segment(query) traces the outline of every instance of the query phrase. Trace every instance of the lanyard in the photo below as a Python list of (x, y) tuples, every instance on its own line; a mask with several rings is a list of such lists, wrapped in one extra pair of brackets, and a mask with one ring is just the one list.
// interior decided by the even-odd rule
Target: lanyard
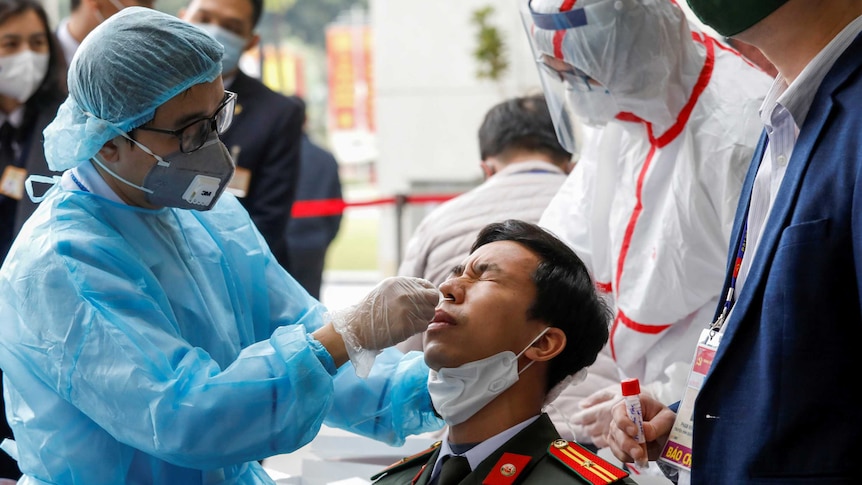
[(720, 330), (730, 311), (735, 301), (735, 289), (743, 258), (746, 247), (747, 235), (748, 215), (746, 211), (746, 218), (736, 256), (724, 305), (721, 313), (717, 319), (710, 325), (710, 334), (711, 336)]

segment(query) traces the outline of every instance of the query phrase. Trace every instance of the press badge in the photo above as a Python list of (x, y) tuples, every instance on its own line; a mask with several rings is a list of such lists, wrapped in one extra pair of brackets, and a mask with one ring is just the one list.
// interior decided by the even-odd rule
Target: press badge
[(695, 399), (701, 388), (706, 375), (713, 362), (722, 334), (708, 328), (701, 333), (695, 353), (683, 398), (678, 409), (676, 418), (668, 439), (658, 459), (684, 470), (691, 470), (693, 435), (693, 416)]
[(4, 170), (2, 176), (0, 179), (0, 194), (11, 198), (15, 200), (20, 200), (23, 198), (25, 189), (24, 186), (24, 182), (27, 177), (27, 171), (22, 168), (9, 165)]

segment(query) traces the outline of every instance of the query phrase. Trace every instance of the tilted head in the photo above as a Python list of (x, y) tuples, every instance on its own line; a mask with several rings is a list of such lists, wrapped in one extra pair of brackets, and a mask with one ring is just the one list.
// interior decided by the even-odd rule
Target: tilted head
[(56, 171), (68, 169), (90, 160), (106, 143), (121, 133), (128, 133), (153, 119), (157, 108), (195, 85), (213, 82), (221, 73), (222, 47), (205, 32), (171, 15), (141, 7), (130, 7), (110, 18), (87, 36), (71, 61), (67, 81), (69, 94), (54, 120), (45, 130), (45, 151), (49, 167)]
[(48, 164), (54, 170), (63, 170), (92, 159), (102, 177), (115, 194), (126, 204), (153, 209), (164, 207), (205, 210), (212, 208), (222, 194), (234, 172), (235, 164), (217, 136), (230, 127), (237, 95), (225, 91), (220, 74), (222, 47), (206, 32), (173, 16), (141, 7), (129, 7), (99, 26), (84, 41), (72, 60), (68, 79), (69, 95), (54, 120), (45, 130), (45, 147)]
[(666, 125), (675, 120), (677, 114), (664, 107), (665, 88), (669, 82), (679, 79), (681, 69), (687, 69), (684, 59), (698, 56), (684, 13), (669, 0), (528, 0), (522, 3), (522, 18), (535, 56), (546, 97), (559, 133), (565, 136), (560, 124), (567, 110), (585, 123), (596, 126), (604, 125), (620, 113), (631, 112), (647, 121)]
[[(609, 336), (610, 310), (597, 293), (587, 268), (571, 249), (553, 235), (534, 224), (517, 220), (488, 224), (479, 234), (466, 261), (454, 269), (451, 275), (439, 288), (446, 300), (442, 302), (424, 337), (425, 360), (432, 369), (453, 368), (507, 351), (517, 354), (527, 347), (543, 347), (545, 340), (561, 342), (562, 346), (547, 356), (546, 392), (593, 363)], [(526, 354), (520, 358), (522, 371), (529, 358)]]

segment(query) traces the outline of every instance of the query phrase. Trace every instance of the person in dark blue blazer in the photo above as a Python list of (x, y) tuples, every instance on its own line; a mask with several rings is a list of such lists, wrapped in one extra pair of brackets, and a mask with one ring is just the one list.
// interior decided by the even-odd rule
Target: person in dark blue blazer
[(293, 214), (287, 226), (286, 236), (290, 253), (290, 273), (313, 297), (320, 299), (323, 269), (328, 248), (338, 233), (342, 218), (340, 207), (343, 202), (338, 163), (333, 154), (318, 145), (304, 132), (302, 136), (301, 159), (301, 171), (296, 193), (296, 207), (300, 208), (304, 203), (318, 204), (316, 214)]
[[(855, 0), (812, 2), (808, 0), (765, 0), (755, 4), (746, 0), (687, 0), (695, 14), (721, 34), (736, 37), (759, 48), (780, 72), (760, 111), (765, 129), (744, 184), (733, 228), (724, 292), (729, 299), (718, 308), (712, 327), (720, 341), (698, 392), (695, 387), (681, 402), (678, 414), (652, 400), (642, 399), (651, 458), (674, 458), (660, 451), (675, 421), (693, 425), (689, 442), (691, 468), (680, 472), (679, 481), (695, 484), (844, 484), (859, 483), (858, 446), (862, 439), (857, 403), (858, 355), (862, 332), (862, 112), (862, 2)], [(631, 437), (634, 431), (623, 406), (616, 406), (608, 436), (614, 455), (625, 461), (643, 457)], [(675, 430), (670, 439), (686, 437)]]
[[(16, 29), (22, 29), (21, 25), (33, 26), (33, 23), (23, 24), (30, 14), (44, 27), (45, 37), (27, 42), (15, 42), (13, 30), (8, 31), (10, 40), (0, 48), (0, 57), (16, 55), (29, 49), (43, 50), (49, 57), (41, 81), (33, 87), (30, 95), (22, 101), (6, 93), (7, 89), (0, 89), (0, 127), (7, 125), (14, 127), (7, 140), (0, 133), (0, 153), (11, 150), (12, 160), (0, 159), (0, 181), (7, 181), (3, 176), (8, 164), (22, 171), (23, 176), (15, 177), (19, 180), (28, 174), (52, 175), (46, 163), (42, 142), (42, 131), (53, 119), (66, 94), (64, 62), (59, 46), (51, 30), (45, 10), (39, 2), (28, 0), (0, 0), (0, 31), (16, 22)], [(18, 197), (23, 187), (16, 185), (15, 194), (6, 193), (5, 189), (0, 189), (0, 263), (1, 265), (13, 240), (26, 220), (37, 207), (25, 193)], [(0, 82), (9, 82), (8, 87), (25, 85), (28, 80), (0, 78)], [(43, 190), (36, 184), (37, 193)]]
[(237, 102), (232, 126), (220, 137), (237, 163), (237, 170), (230, 188), (246, 209), (280, 264), (289, 271), (289, 257), (285, 229), (289, 219), (299, 176), (302, 127), (304, 116), (304, 104), (295, 96), (285, 96), (271, 90), (260, 81), (244, 73), (238, 66), (242, 53), (257, 46), (260, 39), (255, 30), (262, 13), (263, 0), (192, 0), (187, 7), (179, 12), (180, 17), (207, 31), (224, 46), (223, 75), (225, 89), (237, 93)]

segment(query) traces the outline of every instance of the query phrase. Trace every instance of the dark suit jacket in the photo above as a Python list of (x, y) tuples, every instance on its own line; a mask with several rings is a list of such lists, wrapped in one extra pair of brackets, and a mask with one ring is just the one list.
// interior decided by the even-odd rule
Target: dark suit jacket
[[(693, 484), (791, 484), (796, 483), (839, 484), (859, 482), (858, 451), (862, 439), (855, 385), (859, 378), (859, 346), (862, 341), (862, 110), (862, 35), (855, 40), (832, 67), (819, 88), (801, 130), (744, 286), (739, 295), (709, 373), (697, 398), (694, 409)], [(741, 236), (756, 172), (766, 147), (763, 136), (744, 184), (734, 226), (728, 274)]]
[[(480, 485), (491, 474), (499, 474), (497, 464), (505, 452), (529, 456), (530, 461), (519, 475), (514, 483), (528, 485), (545, 485), (586, 484), (590, 483), (549, 454), (549, 449), (560, 437), (548, 416), (544, 413), (541, 417), (520, 432), (490, 455), (459, 484), (462, 485)], [(402, 464), (388, 468), (389, 472), (373, 483), (376, 485), (410, 485), (415, 477), (422, 471), (414, 485), (427, 485), (439, 454), (439, 448), (435, 447), (432, 451), (410, 459)], [(627, 484), (635, 484), (631, 479), (625, 478), (612, 483)]]
[[(290, 268), (292, 276), (312, 295), (319, 299), (320, 288), (326, 253), (329, 246), (338, 233), (342, 217), (340, 213), (336, 215), (308, 217), (292, 217), (288, 223), (286, 235), (290, 254)], [(296, 202), (328, 200), (342, 200), (342, 191), (337, 162), (333, 155), (311, 141), (307, 135), (303, 133), (301, 153), (301, 169), (296, 194)]]
[(288, 268), (288, 257), (287, 242), (284, 235), (293, 202), (300, 169), (300, 143), (304, 118), (304, 107), (297, 98), (284, 96), (271, 90), (259, 81), (239, 71), (228, 89), (238, 94), (233, 125), (220, 137), (231, 153), (239, 146), (239, 154), (236, 161), (238, 166), (251, 170), (251, 179), (247, 195), (239, 199), (268, 243), (274, 255), (283, 267)]
[[(34, 110), (29, 109), (25, 113), (24, 122), (22, 126), (22, 138), (19, 142), (24, 146), (22, 153), (24, 160), (19, 160), (19, 164), (30, 174), (47, 175), (59, 175), (59, 173), (50, 171), (45, 160), (43, 145), (43, 129), (54, 119), (57, 109), (63, 100), (59, 98), (48, 102)], [(14, 201), (0, 194), (0, 204), (8, 206), (9, 214), (13, 214), (11, 221), (0, 221), (4, 228), (4, 235), (0, 237), (0, 262), (1, 264), (12, 242), (23, 224), (35, 210), (37, 206), (26, 194), (20, 201)], [(34, 187), (37, 196), (42, 194), (41, 188), (37, 183)], [(5, 233), (10, 227), (12, 233)]]

